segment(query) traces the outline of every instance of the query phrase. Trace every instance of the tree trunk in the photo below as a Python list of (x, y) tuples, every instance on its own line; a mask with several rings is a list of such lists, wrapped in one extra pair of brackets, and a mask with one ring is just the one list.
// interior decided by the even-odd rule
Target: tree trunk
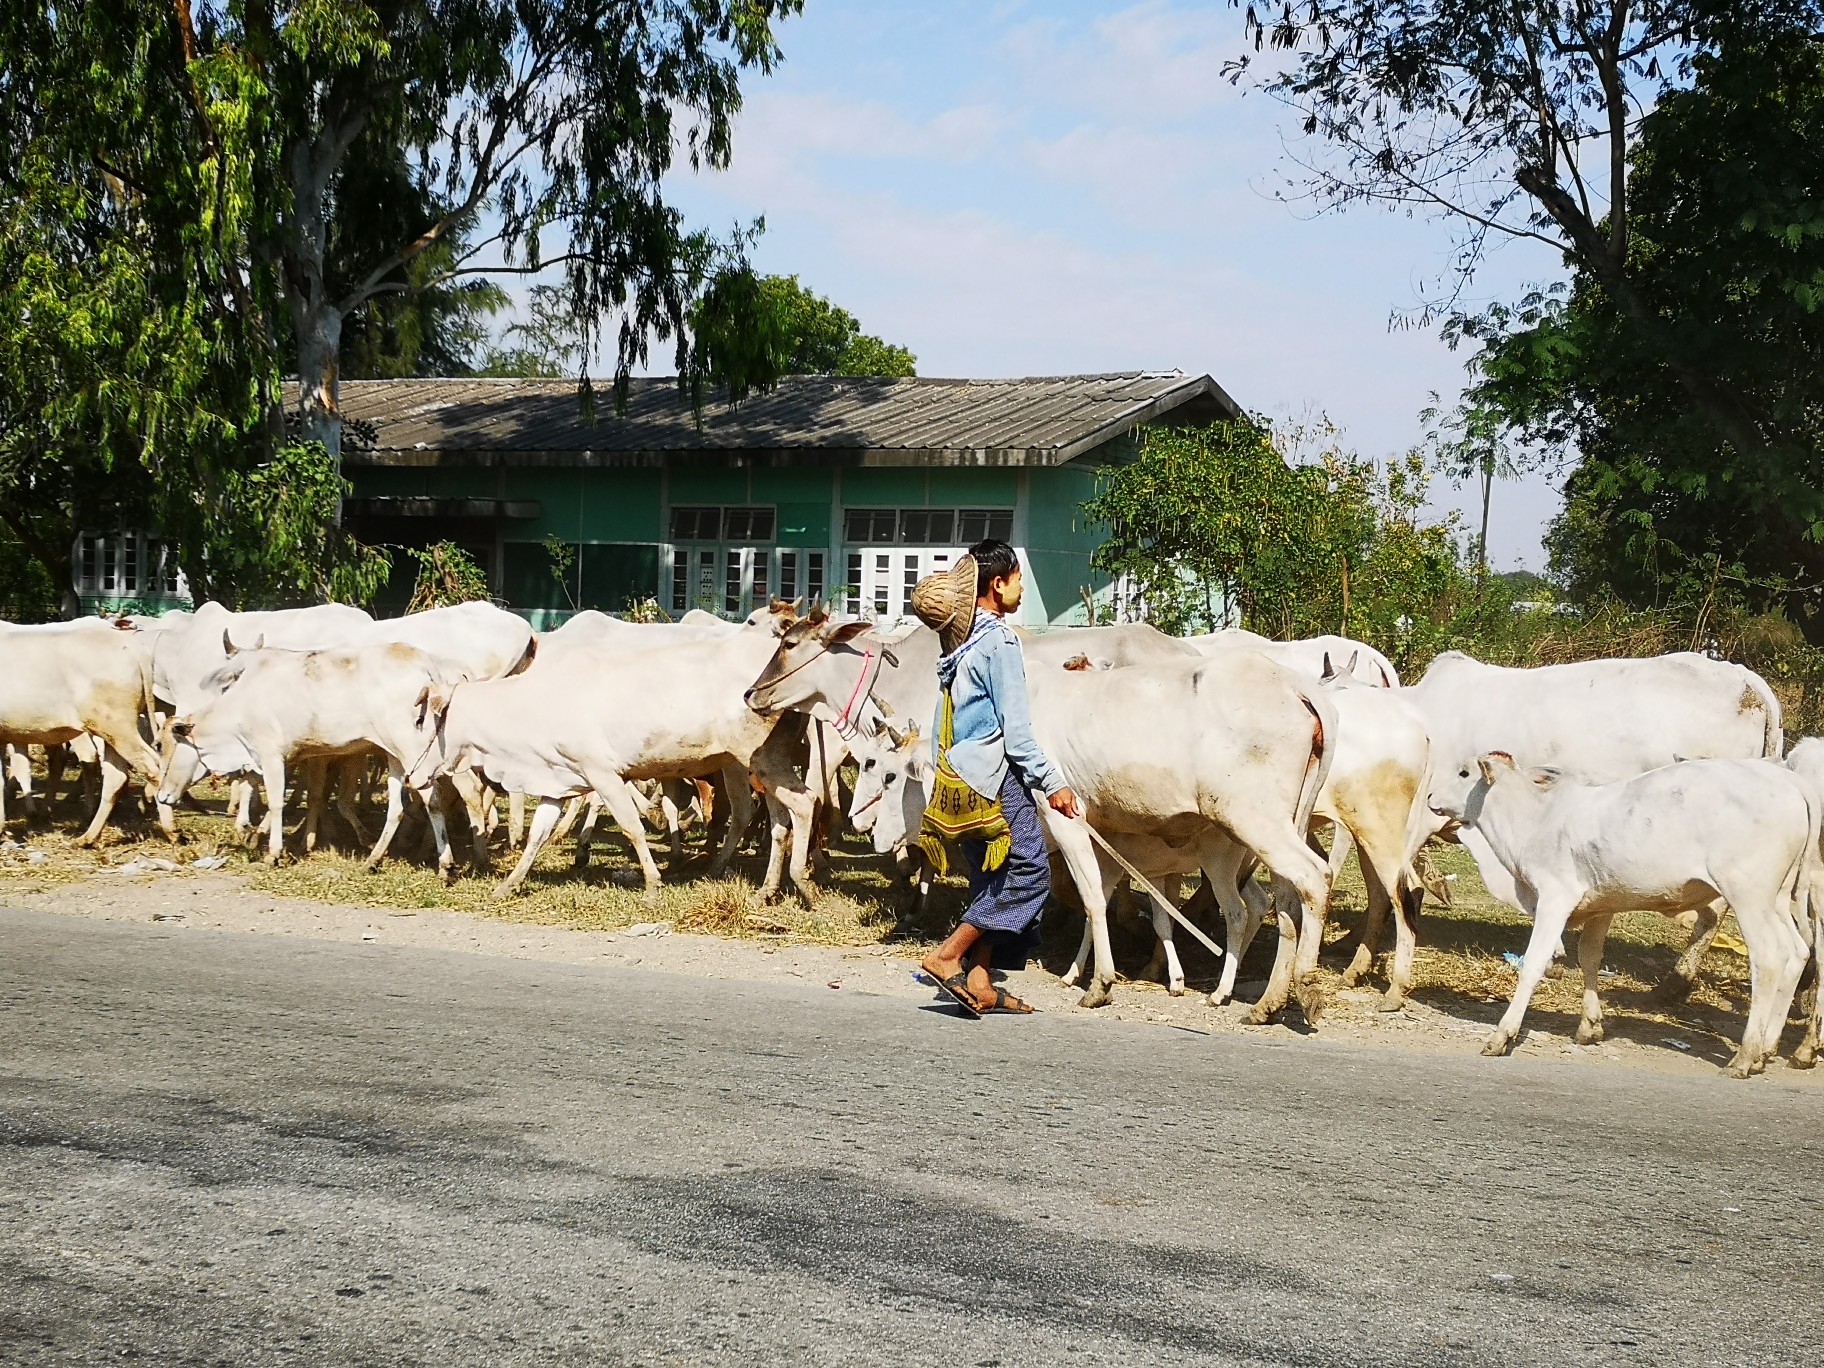
[(1478, 604), (1482, 601), (1489, 567), (1488, 546), (1488, 530), (1494, 473), (1493, 464), (1486, 464), (1482, 470), (1481, 509), (1480, 526), (1477, 540), (1476, 597)]
[(300, 439), (322, 444), (339, 466), (342, 423), (339, 407), (339, 354), (342, 324), (341, 314), (333, 303), (319, 302), (294, 312), (298, 335), (300, 394)]

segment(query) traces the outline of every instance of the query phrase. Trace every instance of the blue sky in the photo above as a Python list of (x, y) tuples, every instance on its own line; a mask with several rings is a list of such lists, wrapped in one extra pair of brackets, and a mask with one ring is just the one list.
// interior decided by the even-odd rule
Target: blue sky
[[(1390, 315), (1414, 307), (1450, 270), (1452, 231), (1447, 223), (1368, 210), (1328, 216), (1274, 197), (1293, 169), (1287, 152), (1310, 158), (1289, 112), (1266, 96), (1234, 89), (1219, 71), (1243, 46), (1241, 13), (1224, 3), (959, 3), (955, 0), (809, 0), (805, 14), (781, 26), (786, 61), (771, 78), (750, 78), (729, 171), (679, 178), (671, 193), (695, 222), (717, 229), (765, 215), (757, 266), (791, 275), (853, 312), (867, 330), (913, 349), (924, 375), (1017, 375), (1165, 368), (1211, 373), (1241, 404), (1279, 418), (1326, 411), (1361, 453), (1384, 458), (1414, 444), (1430, 392), (1455, 396), (1464, 362), (1428, 330), (1389, 330)], [(1539, 536), (1558, 499), (1543, 479), (1499, 488), (1490, 548), (1497, 567), (1543, 567)], [(1476, 279), (1475, 298), (1512, 297), (1525, 283), (1557, 277), (1561, 266), (1544, 247), (1514, 243), (1497, 252)], [(1436, 485), (1434, 503), (1467, 508), (1469, 493)]]

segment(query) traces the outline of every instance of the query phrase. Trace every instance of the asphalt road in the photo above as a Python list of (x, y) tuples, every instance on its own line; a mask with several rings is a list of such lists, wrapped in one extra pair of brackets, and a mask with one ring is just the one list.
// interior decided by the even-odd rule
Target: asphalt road
[(310, 1364), (1294, 1364), (1307, 1365), (1802, 1364), (1824, 1352), (1824, 1272), (1819, 1263), (1824, 1104), (1812, 1088), (1580, 1069), (1567, 1062), (1441, 1057), (1336, 1047), (1275, 1028), (1238, 1039), (1059, 1015), (967, 1023), (903, 999), (431, 952), (118, 924), (0, 910), (0, 1364)]

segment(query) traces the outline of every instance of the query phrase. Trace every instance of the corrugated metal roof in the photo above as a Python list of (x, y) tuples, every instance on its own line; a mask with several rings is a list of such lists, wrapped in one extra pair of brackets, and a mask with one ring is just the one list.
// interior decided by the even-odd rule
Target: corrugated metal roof
[[(861, 464), (1056, 465), (1085, 453), (1141, 423), (1160, 420), (1207, 422), (1236, 415), (1236, 405), (1212, 378), (1172, 371), (1002, 379), (794, 377), (733, 407), (717, 399), (695, 415), (670, 378), (632, 380), (627, 409), (617, 415), (608, 383), (596, 384), (596, 421), (584, 418), (574, 380), (428, 379), (341, 382), (340, 401), (345, 417), (374, 425), (376, 449), (346, 455), (352, 465), (485, 464), (644, 464), (724, 453), (771, 453), (780, 458)], [(295, 403), (296, 385), (287, 385), (287, 400)]]

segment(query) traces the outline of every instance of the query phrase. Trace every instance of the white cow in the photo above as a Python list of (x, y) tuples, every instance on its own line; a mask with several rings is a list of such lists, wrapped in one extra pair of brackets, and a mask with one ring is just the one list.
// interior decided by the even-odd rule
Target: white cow
[[(447, 677), (438, 659), (409, 645), (390, 644), (304, 652), (270, 648), (240, 652), (226, 668), (236, 676), (194, 713), (173, 723), (174, 742), (160, 782), (160, 803), (175, 804), (202, 770), (225, 775), (257, 774), (264, 786), (270, 816), (267, 862), (276, 863), (283, 853), (283, 812), (287, 764), (300, 758), (319, 761), (381, 752), (388, 765), (388, 807), (385, 825), (367, 860), (370, 871), (381, 863), (401, 819), (405, 769), (421, 756), (430, 739), (422, 725), (423, 699), (432, 685), (444, 685)], [(451, 862), (444, 819), (431, 784), (416, 785), (430, 813), (441, 873), (449, 877)]]
[(1801, 740), (1794, 745), (1785, 759), (1788, 767), (1817, 785), (1820, 791), (1824, 793), (1824, 738), (1810, 737)]
[[(154, 708), (150, 654), (137, 632), (98, 625), (0, 626), (0, 743), (56, 745), (90, 734), (100, 742), (102, 788), (95, 816), (79, 842), (91, 846), (100, 836), (131, 766), (152, 777), (158, 773), (159, 757), (141, 733), (141, 717), (149, 718)], [(170, 808), (160, 805), (157, 820), (167, 838), (176, 840)]]
[(1400, 679), (1396, 669), (1382, 653), (1366, 643), (1338, 635), (1325, 635), (1289, 641), (1279, 641), (1242, 629), (1225, 629), (1184, 639), (1186, 643), (1203, 653), (1239, 647), (1259, 651), (1289, 668), (1314, 678), (1322, 678), (1334, 672), (1342, 672), (1365, 684), (1386, 688), (1400, 688)]
[(172, 717), (194, 715), (206, 697), (204, 680), (228, 661), (231, 646), (252, 647), (256, 642), (269, 647), (304, 650), (356, 646), (359, 633), (374, 622), (371, 617), (359, 608), (335, 604), (256, 612), (234, 612), (211, 600), (198, 607), (188, 618), (171, 625), (154, 639), (153, 660), (156, 695), (172, 705)]
[[(1310, 813), (1335, 751), (1336, 713), (1322, 691), (1259, 655), (1238, 651), (1219, 658), (1163, 661), (1146, 670), (1076, 672), (1049, 668), (1028, 671), (1035, 736), (1081, 797), (1088, 822), (1149, 877), (1201, 869), (1222, 905), (1233, 945), (1251, 916), (1238, 886), (1255, 857), (1292, 885), (1305, 914), (1281, 918), (1281, 942), (1269, 986), (1249, 1019), (1263, 1023), (1284, 1006), (1295, 985), (1309, 1018), (1317, 1017), (1320, 1004), (1308, 975), (1315, 965), (1328, 891), (1322, 860), (1304, 843)], [(843, 707), (884, 645), (864, 624), (832, 624), (812, 616), (789, 630), (748, 696), (753, 707), (827, 713)], [(1049, 838), (1066, 860), (1085, 907), (1087, 924), (1077, 968), (1094, 952), (1094, 973), (1080, 1005), (1106, 1004), (1115, 973), (1105, 920), (1107, 899), (1126, 874), (1093, 844), (1085, 825), (1040, 807)], [(870, 693), (901, 719), (931, 717), (937, 703), (936, 634), (922, 627), (894, 643)], [(889, 805), (876, 824), (877, 846), (894, 810)]]
[[(511, 678), (431, 689), (427, 702), (435, 734), (410, 775), (416, 784), (470, 766), (498, 787), (539, 798), (522, 858), (497, 891), (510, 894), (523, 880), (562, 814), (562, 799), (597, 792), (634, 846), (651, 896), (660, 878), (644, 838), (629, 780), (691, 778), (732, 764), (752, 769), (764, 792), (773, 820), (774, 846), (764, 891), (772, 897), (779, 889), (790, 816), (792, 879), (808, 900), (816, 894), (806, 865), (814, 798), (791, 764), (803, 728), (782, 728), (746, 707), (741, 693), (772, 654), (776, 634), (770, 626), (751, 626), (717, 636), (631, 651), (576, 647)], [(744, 784), (729, 793), (735, 817), (712, 872), (726, 867), (745, 828), (750, 799)]]
[[(1824, 884), (1819, 852), (1821, 803), (1811, 784), (1780, 767), (1746, 760), (1702, 760), (1669, 766), (1611, 784), (1581, 784), (1549, 768), (1520, 769), (1511, 755), (1497, 751), (1440, 774), (1430, 800), (1434, 811), (1482, 834), (1535, 921), (1513, 998), (1482, 1053), (1503, 1056), (1514, 1046), (1528, 1003), (1566, 927), (1578, 927), (1585, 1002), (1576, 1040), (1587, 1045), (1604, 1037), (1598, 985), (1604, 939), (1614, 913), (1639, 909), (1673, 915), (1724, 901), (1734, 911), (1750, 956), (1753, 988), (1746, 1029), (1728, 1072), (1739, 1078), (1761, 1071), (1777, 1045), (1809, 946), (1798, 927), (1809, 926)], [(1815, 1052), (1816, 1020), (1805, 1049)]]
[[(1525, 758), (1528, 764), (1554, 767), (1590, 783), (1616, 782), (1684, 759), (1780, 757), (1783, 750), (1780, 704), (1763, 679), (1743, 666), (1685, 652), (1644, 659), (1610, 659), (1531, 668), (1493, 667), (1460, 652), (1445, 652), (1434, 660), (1421, 680), (1402, 692), (1424, 718), (1433, 743), (1435, 769), (1441, 774), (1472, 766), (1478, 755), (1497, 750)], [(1523, 905), (1510, 877), (1477, 832), (1458, 833), (1492, 896), (1519, 910)], [(1701, 914), (1696, 933), (1662, 988), (1668, 998), (1687, 993), (1720, 919), (1715, 914)]]
[(1148, 624), (1134, 623), (1084, 627), (1059, 628), (1041, 632), (1019, 631), (1023, 653), (1030, 669), (1061, 665), (1080, 656), (1100, 667), (1124, 667), (1191, 658), (1200, 654), (1191, 642), (1162, 633)]

